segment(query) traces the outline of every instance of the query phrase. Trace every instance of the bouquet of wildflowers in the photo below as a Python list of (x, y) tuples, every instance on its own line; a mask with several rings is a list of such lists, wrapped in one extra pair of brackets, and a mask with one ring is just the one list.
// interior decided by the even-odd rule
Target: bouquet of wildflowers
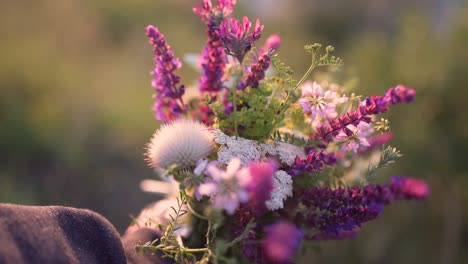
[(236, 0), (204, 0), (192, 9), (206, 26), (207, 41), (196, 63), (201, 74), (196, 85), (189, 87), (183, 85), (177, 73), (182, 64), (157, 28), (148, 25), (146, 33), (155, 55), (156, 69), (152, 71), (156, 119), (164, 122), (148, 144), (146, 156), (149, 163), (165, 180), (165, 184), (146, 181), (141, 185), (147, 190), (164, 187), (167, 197), (144, 210), (136, 220), (137, 224), (156, 228), (161, 237), (154, 241), (144, 241), (136, 246), (137, 251), (159, 253), (173, 259), (178, 263), (291, 263), (299, 249), (317, 241), (354, 237), (365, 223), (377, 218), (385, 205), (395, 201), (425, 198), (429, 192), (427, 184), (420, 180), (404, 177), (393, 177), (387, 185), (371, 183), (379, 168), (392, 164), (401, 154), (388, 144), (392, 137), (388, 120), (376, 117), (392, 106), (413, 101), (416, 91), (400, 84), (389, 89), (383, 95), (364, 98), (353, 93), (348, 87), (325, 82), (319, 83), (307, 80), (316, 67), (339, 67), (343, 63), (341, 59), (332, 55), (334, 49), (330, 46), (324, 48), (319, 44), (305, 45), (305, 53), (311, 57), (311, 65), (302, 78), (295, 81), (291, 69), (283, 64), (276, 55), (281, 43), (280, 37), (274, 34), (257, 47), (263, 28), (257, 18), (254, 27), (246, 16), (240, 22), (231, 16)]

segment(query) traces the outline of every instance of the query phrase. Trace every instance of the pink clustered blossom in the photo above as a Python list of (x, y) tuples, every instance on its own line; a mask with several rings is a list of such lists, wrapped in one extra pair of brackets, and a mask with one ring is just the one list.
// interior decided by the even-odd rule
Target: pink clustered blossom
[(261, 32), (265, 26), (259, 24), (261, 23), (257, 18), (254, 28), (251, 33), (250, 30), (252, 25), (249, 19), (244, 16), (241, 24), (234, 18), (227, 19), (220, 24), (219, 35), (227, 53), (238, 59), (239, 62), (242, 62), (246, 53), (252, 48), (254, 42), (258, 40), (261, 36)]
[(316, 82), (312, 82), (308, 81), (301, 86), (302, 94), (301, 98), (297, 102), (303, 109), (303, 113), (311, 114), (311, 119), (314, 120), (317, 116), (321, 116), (323, 118), (331, 118), (336, 117), (337, 113), (335, 109), (337, 104), (343, 103), (347, 101), (347, 97), (340, 97), (336, 92), (329, 90), (324, 90), (321, 85), (317, 84)]

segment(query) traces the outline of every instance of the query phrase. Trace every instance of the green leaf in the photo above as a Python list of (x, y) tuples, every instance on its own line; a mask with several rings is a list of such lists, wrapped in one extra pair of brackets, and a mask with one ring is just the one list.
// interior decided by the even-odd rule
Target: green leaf
[(317, 141), (309, 139), (305, 139), (301, 137), (297, 137), (293, 134), (287, 133), (282, 133), (278, 131), (274, 131), (272, 135), (270, 135), (269, 139), (279, 142), (285, 143), (302, 147), (313, 147), (320, 143), (320, 141)]

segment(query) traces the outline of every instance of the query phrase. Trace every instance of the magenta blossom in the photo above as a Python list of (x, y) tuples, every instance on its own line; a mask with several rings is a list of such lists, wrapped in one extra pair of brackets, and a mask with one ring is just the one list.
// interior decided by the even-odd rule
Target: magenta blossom
[(279, 35), (274, 34), (270, 36), (269, 36), (265, 42), (265, 43), (259, 50), (259, 54), (262, 54), (266, 52), (278, 50), (281, 45), (281, 39)]
[(414, 178), (402, 177), (392, 177), (392, 184), (394, 187), (394, 189), (398, 189), (403, 197), (407, 199), (423, 199), (427, 197), (430, 193), (430, 189), (428, 185), (425, 181), (418, 179)]
[(381, 133), (373, 136), (367, 139), (369, 145), (370, 146), (361, 148), (358, 152), (361, 153), (365, 153), (377, 148), (391, 141), (393, 136), (394, 135), (390, 132), (384, 132), (386, 133)]
[(304, 233), (293, 224), (285, 221), (281, 221), (274, 224), (265, 227), (266, 236), (262, 243), (263, 254), (270, 262), (268, 263), (282, 263), (289, 262), (299, 247), (301, 241)]
[(210, 177), (197, 187), (196, 192), (196, 198), (199, 199), (204, 195), (212, 197), (213, 207), (220, 209), (224, 209), (228, 214), (232, 215), (239, 206), (240, 203), (246, 203), (249, 199), (249, 193), (246, 188), (250, 182), (251, 176), (248, 168), (242, 168), (240, 159), (234, 157), (227, 166), (226, 170), (219, 169), (215, 163), (208, 164), (205, 173)]
[(203, 0), (203, 3), (197, 3), (195, 7), (191, 10), (195, 13), (200, 17), (203, 22), (208, 23), (211, 19), (217, 20), (221, 20), (229, 16), (233, 13), (233, 9), (237, 2), (237, 0), (218, 0), (216, 7), (213, 7), (211, 0)]
[(238, 59), (239, 62), (242, 62), (245, 55), (252, 47), (254, 42), (260, 38), (261, 34), (260, 34), (264, 27), (265, 26), (261, 25), (259, 19), (256, 20), (256, 23), (252, 32), (250, 32), (251, 25), (252, 25), (250, 21), (247, 17), (243, 17), (242, 23), (240, 23), (234, 18), (227, 19), (221, 23), (219, 30), (219, 34), (222, 43), (225, 49), (227, 54), (231, 55)]
[(265, 208), (265, 202), (270, 199), (272, 188), (273, 190), (273, 179), (274, 175), (277, 170), (278, 165), (272, 160), (265, 162), (261, 162), (257, 161), (249, 164), (249, 172), (251, 177), (249, 182), (246, 186), (249, 192), (250, 200), (250, 204), (255, 214)]

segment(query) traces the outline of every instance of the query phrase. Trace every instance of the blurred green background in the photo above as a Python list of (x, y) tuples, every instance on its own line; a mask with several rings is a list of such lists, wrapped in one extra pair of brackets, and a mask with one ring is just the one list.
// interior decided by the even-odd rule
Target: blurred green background
[[(129, 214), (137, 214), (141, 208), (157, 197), (139, 191), (139, 180), (155, 176), (143, 161), (144, 146), (158, 125), (153, 116), (149, 73), (154, 67), (151, 50), (144, 32), (146, 25), (153, 24), (161, 29), (178, 56), (199, 52), (205, 41), (204, 28), (192, 11), (193, 0), (162, 1), (138, 0), (22, 0), (0, 2), (0, 202), (40, 205), (53, 204), (88, 208), (101, 213), (122, 233), (130, 221)], [(339, 74), (346, 77), (358, 77), (358, 92), (366, 95), (381, 94), (389, 87), (401, 82), (418, 89), (417, 101), (413, 105), (393, 107), (389, 115), (395, 136), (394, 143), (405, 156), (397, 164), (382, 172), (382, 181), (393, 175), (409, 175), (427, 180), (432, 188), (432, 196), (424, 203), (398, 203), (387, 208), (379, 219), (367, 225), (355, 240), (324, 242), (319, 252), (309, 253), (307, 263), (468, 263), (468, 191), (468, 114), (467, 108), (468, 86), (468, 11), (466, 1), (448, 0), (393, 1), (381, 0), (260, 0), (254, 1), (240, 0), (235, 14), (260, 18), (265, 27), (265, 35), (276, 32), (282, 36), (283, 45), (279, 52), (281, 58), (300, 74), (307, 66), (309, 59), (302, 50), (304, 44), (319, 42), (333, 44), (346, 63)], [(186, 66), (180, 73), (188, 85), (198, 75)]]

